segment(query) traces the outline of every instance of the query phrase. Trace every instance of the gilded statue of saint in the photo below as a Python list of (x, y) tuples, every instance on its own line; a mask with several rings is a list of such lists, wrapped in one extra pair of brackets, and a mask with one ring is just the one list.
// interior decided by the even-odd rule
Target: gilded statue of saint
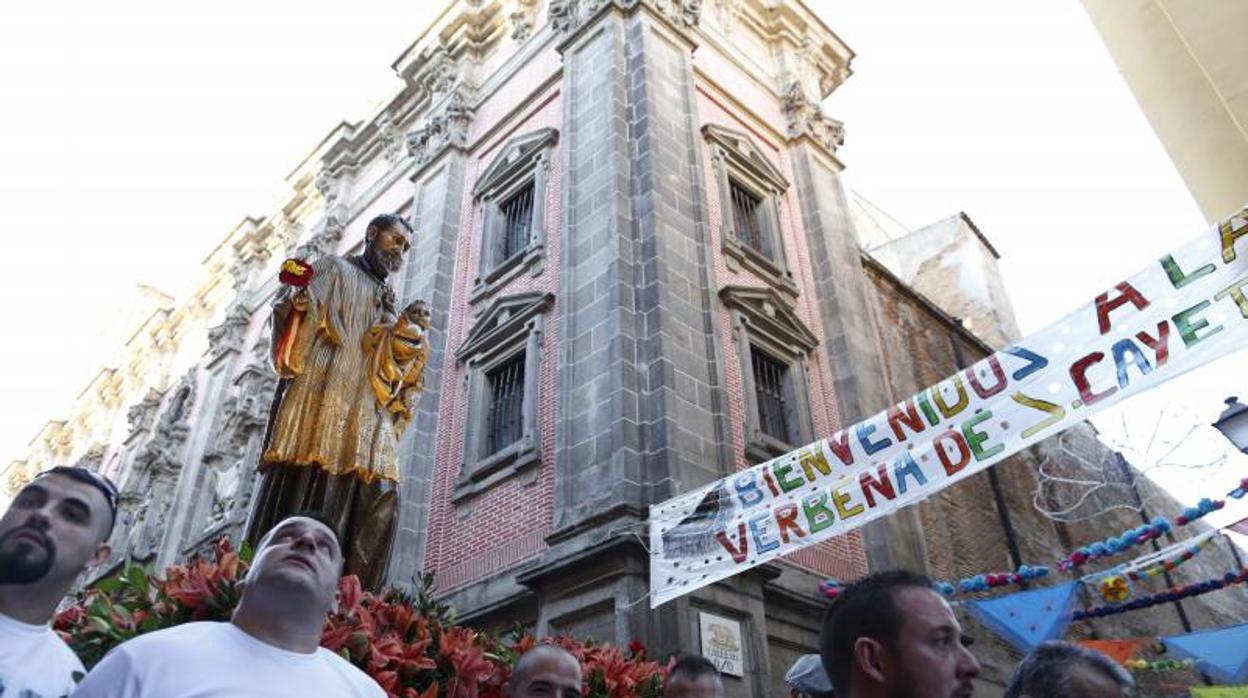
[(273, 304), (273, 363), (281, 378), (260, 465), (262, 475), (246, 537), (254, 543), (276, 523), (302, 510), (320, 510), (333, 521), (343, 545), (346, 574), (357, 574), (366, 588), (377, 589), (383, 581), (397, 521), (398, 440), (413, 414), (422, 384), (430, 316), (425, 302), (417, 300), (396, 313), (394, 294), (385, 279), (399, 269), (411, 242), (412, 229), (400, 216), (384, 213), (368, 223), (364, 254), (348, 257), (327, 254), (306, 267), (291, 260), (294, 276), (310, 276), (305, 286), (296, 280), (282, 287)]

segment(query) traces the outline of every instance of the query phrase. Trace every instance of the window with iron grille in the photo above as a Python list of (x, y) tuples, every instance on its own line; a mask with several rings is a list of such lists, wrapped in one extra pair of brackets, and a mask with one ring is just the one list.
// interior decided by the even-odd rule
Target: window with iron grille
[(533, 216), (534, 194), (534, 184), (530, 183), (505, 201), (500, 207), (503, 217), (503, 229), (499, 246), (497, 263), (504, 261), (528, 247)]
[(764, 434), (784, 442), (792, 441), (789, 428), (785, 395), (785, 385), (788, 369), (787, 364), (755, 347), (751, 347), (751, 355), (759, 423), (759, 427)]
[(729, 180), (730, 195), (734, 228), (738, 239), (741, 243), (767, 257), (771, 257), (770, 246), (761, 221), (763, 199), (733, 180)]
[(521, 353), (487, 373), (490, 401), (487, 419), (486, 452), (491, 454), (499, 451), (520, 439), (523, 431), (523, 415), (522, 411), (525, 383), (524, 379), (525, 353)]

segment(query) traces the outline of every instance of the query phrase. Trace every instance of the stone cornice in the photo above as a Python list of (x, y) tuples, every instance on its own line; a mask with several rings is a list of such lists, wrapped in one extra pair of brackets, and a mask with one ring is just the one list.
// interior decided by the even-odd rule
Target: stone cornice
[(691, 50), (698, 45), (696, 29), (700, 21), (701, 0), (551, 0), (548, 10), (548, 21), (555, 32), (563, 37), (557, 48), (562, 53), (572, 46), (587, 29), (595, 25), (598, 18), (613, 10), (628, 16), (642, 10), (647, 11), (669, 27), (675, 35), (686, 42)]
[(819, 17), (799, 0), (721, 0), (721, 4), (734, 5), (732, 16), (737, 28), (744, 28), (757, 36), (760, 41), (771, 48), (777, 62), (773, 91), (779, 92), (794, 81), (802, 82), (810, 94), (818, 94), (821, 100), (829, 95), (853, 73), (850, 66), (855, 54)]

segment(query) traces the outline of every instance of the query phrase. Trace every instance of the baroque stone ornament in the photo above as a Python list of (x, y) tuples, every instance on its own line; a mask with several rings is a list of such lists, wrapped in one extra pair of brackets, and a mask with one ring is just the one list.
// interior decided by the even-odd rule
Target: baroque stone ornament
[(398, 164), (402, 159), (404, 155), (403, 139), (390, 116), (386, 115), (381, 121), (378, 138), (381, 145), (383, 156), (388, 164), (393, 165)]
[(532, 34), (536, 11), (536, 0), (514, 0), (514, 9), (508, 16), (513, 28), (511, 38), (519, 43), (528, 39)]
[(75, 467), (81, 467), (96, 471), (101, 467), (105, 453), (105, 446), (97, 444), (92, 446), (85, 452), (81, 455), (75, 463)]
[(438, 47), (429, 59), (423, 78), (423, 84), (430, 93), (436, 95), (447, 93), (454, 86), (459, 72), (457, 63), (444, 48)]
[(317, 232), (296, 249), (295, 256), (309, 260), (313, 260), (332, 253), (336, 248), (343, 237), (347, 212), (345, 206), (335, 205), (328, 210)]
[(245, 335), (251, 320), (251, 312), (241, 303), (236, 302), (227, 313), (221, 324), (208, 330), (209, 348), (210, 354), (215, 358), (223, 355), (228, 352), (237, 352), (241, 350)]
[(262, 436), (278, 377), (268, 365), (270, 344), (268, 338), (263, 338), (252, 347), (250, 360), (233, 382), (239, 391), (226, 399), (223, 405), (221, 428), (204, 457), (207, 470), (206, 480), (211, 497), (206, 523), (203, 528), (206, 533), (226, 525), (239, 523), (245, 515), (247, 503), (255, 473), (254, 469), (244, 466), (250, 444)]
[(782, 95), (781, 106), (787, 120), (787, 134), (791, 139), (807, 135), (834, 154), (844, 142), (845, 133), (843, 123), (824, 115), (820, 106), (808, 98), (804, 90), (798, 82), (792, 82)]
[(150, 429), (153, 423), (163, 395), (154, 389), (150, 389), (140, 402), (130, 407), (127, 413), (127, 418), (130, 428), (129, 438), (140, 432)]
[(318, 192), (325, 201), (327, 208), (332, 206), (339, 199), (340, 191), (340, 184), (337, 178), (331, 174), (328, 170), (320, 170), (316, 175), (314, 184)]
[(699, 25), (701, 6), (701, 0), (551, 0), (548, 9), (548, 18), (554, 29), (559, 32), (568, 33), (575, 30), (604, 7), (612, 2), (623, 9), (630, 9), (642, 4), (649, 6), (677, 26), (687, 28)]
[(448, 96), (447, 100), (428, 117), (422, 126), (407, 134), (407, 143), (408, 151), (418, 166), (430, 162), (448, 147), (465, 147), (467, 142), (468, 128), (473, 112), (464, 94), (460, 91), (455, 91)]
[(230, 266), (229, 273), (233, 281), (233, 287), (236, 293), (244, 290), (250, 277), (253, 267), (253, 262), (240, 256), (236, 258)]
[(139, 502), (134, 508), (127, 547), (136, 557), (145, 558), (156, 553), (165, 533), (167, 520), (174, 493), (183, 465), (183, 453), (190, 430), (190, 415), (195, 401), (196, 375), (192, 370), (182, 378), (163, 409), (152, 436), (135, 458), (132, 474), (125, 489), (134, 496), (130, 499)]

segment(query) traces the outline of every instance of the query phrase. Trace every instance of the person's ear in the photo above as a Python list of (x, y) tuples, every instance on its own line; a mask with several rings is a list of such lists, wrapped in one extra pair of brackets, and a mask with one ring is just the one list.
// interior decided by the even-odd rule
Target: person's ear
[(330, 604), (329, 613), (331, 615), (337, 614), (340, 608), (341, 594), (340, 588), (336, 587)]
[(853, 646), (853, 660), (859, 671), (873, 681), (883, 684), (886, 680), (886, 670), (883, 645), (875, 639), (867, 637), (858, 637)]
[(104, 563), (110, 558), (112, 551), (111, 546), (106, 543), (101, 543), (88, 561), (87, 568), (94, 568)]

